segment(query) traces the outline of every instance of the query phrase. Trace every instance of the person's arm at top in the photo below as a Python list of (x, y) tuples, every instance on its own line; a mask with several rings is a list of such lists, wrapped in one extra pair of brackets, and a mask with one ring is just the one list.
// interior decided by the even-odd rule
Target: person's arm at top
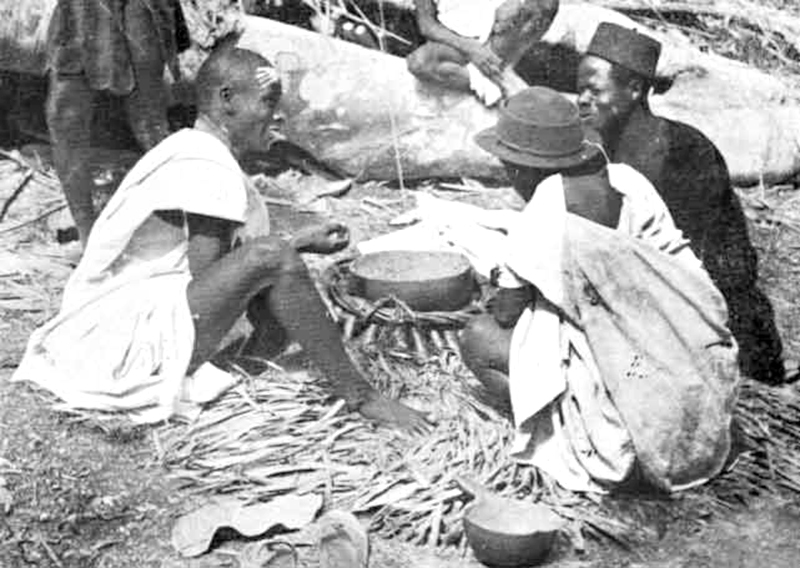
[(486, 75), (490, 78), (499, 80), (502, 70), (502, 60), (487, 46), (475, 39), (462, 36), (442, 24), (437, 18), (436, 8), (434, 0), (415, 0), (417, 26), (420, 32), (427, 40), (447, 45), (461, 52)]

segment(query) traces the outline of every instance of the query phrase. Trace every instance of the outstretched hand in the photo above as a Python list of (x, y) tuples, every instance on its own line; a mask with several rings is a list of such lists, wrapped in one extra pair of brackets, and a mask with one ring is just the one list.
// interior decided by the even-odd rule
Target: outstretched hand
[(323, 224), (304, 228), (297, 232), (292, 241), (296, 249), (300, 252), (308, 252), (320, 254), (329, 254), (337, 252), (345, 248), (349, 243), (349, 230), (345, 225), (337, 222), (328, 222)]
[(363, 404), (358, 410), (363, 416), (380, 424), (398, 428), (412, 434), (425, 434), (431, 432), (432, 424), (422, 413), (404, 405), (398, 401), (386, 397), (382, 395), (377, 395)]

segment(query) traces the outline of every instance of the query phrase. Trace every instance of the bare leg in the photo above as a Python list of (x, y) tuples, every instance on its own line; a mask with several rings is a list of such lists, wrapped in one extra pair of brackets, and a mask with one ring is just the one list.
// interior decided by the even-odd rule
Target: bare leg
[(187, 297), (195, 328), (195, 343), (190, 372), (213, 356), (222, 340), (238, 318), (244, 311), (249, 301), (260, 289), (261, 285), (275, 277), (277, 270), (248, 264), (246, 247), (239, 247), (212, 264), (198, 276), (192, 279), (187, 290)]
[(489, 47), (504, 61), (505, 65), (503, 72), (502, 87), (504, 94), (508, 97), (526, 88), (527, 84), (513, 69), (520, 59), (542, 36), (550, 26), (557, 12), (557, 2), (550, 0), (508, 0), (496, 10), (494, 27), (488, 41)]
[(489, 314), (474, 317), (467, 325), (460, 338), (460, 346), (464, 361), (480, 382), (498, 399), (505, 402), (509, 401), (509, 389), (508, 382), (510, 345), (513, 328), (507, 329), (500, 327), (493, 316)]
[(270, 300), (271, 288), (265, 288), (250, 301), (247, 307), (247, 317), (254, 329), (243, 350), (243, 355), (267, 359), (276, 356), (287, 346), (290, 341), (287, 331), (275, 315), (270, 307)]
[(92, 198), (94, 183), (91, 175), (90, 160), (91, 125), (94, 101), (94, 94), (83, 75), (59, 76), (53, 71), (50, 76), (46, 113), (48, 126), (53, 145), (55, 167), (64, 190), (68, 205), (79, 234), (81, 242), (85, 246), (92, 226), (96, 218)]
[[(277, 332), (286, 334), (290, 340), (297, 341), (313, 361), (335, 386), (338, 394), (356, 408), (374, 391), (356, 368), (343, 346), (339, 330), (331, 318), (302, 260), (296, 252), (288, 250), (282, 252), (280, 265), (277, 269), (249, 268), (245, 256), (246, 252), (243, 246), (227, 255), (191, 282), (187, 293), (190, 308), (194, 318), (196, 338), (192, 369), (211, 357), (222, 339), (246, 307), (255, 327), (253, 345), (269, 349), (269, 335)], [(267, 357), (272, 353), (254, 353)]]
[(129, 38), (136, 38), (136, 41), (129, 39), (128, 43), (135, 81), (135, 89), (124, 98), (130, 126), (141, 148), (146, 151), (152, 148), (169, 134), (167, 115), (167, 95), (164, 80), (165, 62), (162, 56), (159, 37), (152, 25), (152, 19), (142, 1), (127, 1), (125, 8), (126, 29)]
[(421, 80), (428, 81), (462, 91), (470, 91), (470, 81), (466, 66), (468, 61), (461, 52), (445, 44), (433, 42), (427, 42), (406, 57), (409, 71)]
[[(287, 269), (280, 272), (268, 295), (268, 310), (285, 331), (289, 339), (300, 344), (309, 358), (333, 384), (337, 395), (350, 402), (368, 400), (373, 389), (364, 379), (345, 350), (341, 337), (341, 333), (322, 300), (302, 260), (298, 258)], [(257, 332), (269, 331), (274, 333), (274, 325), (270, 326), (270, 318), (258, 322)], [(259, 295), (253, 300), (262, 302), (264, 297)]]

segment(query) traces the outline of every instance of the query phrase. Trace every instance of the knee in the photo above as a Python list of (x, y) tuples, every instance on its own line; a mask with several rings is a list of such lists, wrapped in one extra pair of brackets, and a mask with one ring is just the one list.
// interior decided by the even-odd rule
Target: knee
[(494, 358), (492, 353), (491, 346), (493, 342), (492, 338), (496, 335), (497, 324), (491, 314), (485, 314), (472, 318), (466, 325), (459, 338), (459, 346), (465, 363), (472, 369), (488, 366)]
[(431, 76), (430, 66), (431, 68), (430, 60), (427, 56), (424, 46), (423, 46), (410, 53), (406, 58), (407, 67), (410, 73), (417, 77), (423, 78), (427, 78)]
[(292, 248), (288, 248), (282, 252), (279, 267), (279, 273), (282, 277), (293, 278), (303, 278), (309, 276), (308, 269), (299, 252)]

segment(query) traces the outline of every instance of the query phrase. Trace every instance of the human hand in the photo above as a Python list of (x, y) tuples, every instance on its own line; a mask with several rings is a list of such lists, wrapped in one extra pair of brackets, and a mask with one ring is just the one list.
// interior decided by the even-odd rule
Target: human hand
[(488, 46), (476, 42), (474, 46), (467, 52), (470, 62), (474, 64), (485, 76), (497, 84), (502, 80), (503, 68), (503, 60), (493, 52)]
[(359, 411), (364, 417), (381, 424), (398, 428), (409, 433), (420, 435), (430, 433), (433, 424), (421, 413), (397, 401), (378, 394), (361, 405)]
[(349, 230), (345, 225), (337, 222), (328, 222), (323, 224), (305, 228), (298, 231), (292, 240), (295, 249), (301, 252), (310, 252), (320, 254), (329, 254), (337, 252), (345, 248), (349, 243)]
[(533, 298), (532, 289), (527, 286), (519, 288), (500, 288), (495, 295), (489, 302), (489, 309), (497, 322), (502, 328), (507, 329), (514, 326), (525, 308)]

